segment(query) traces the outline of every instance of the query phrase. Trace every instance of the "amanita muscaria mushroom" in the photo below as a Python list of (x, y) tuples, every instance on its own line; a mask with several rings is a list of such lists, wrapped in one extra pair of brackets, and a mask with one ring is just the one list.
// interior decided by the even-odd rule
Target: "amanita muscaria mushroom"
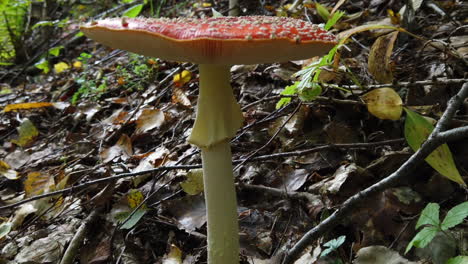
[(246, 17), (224, 17), (200, 19), (190, 18), (162, 19), (130, 18), (117, 18), (92, 21), (80, 27), (85, 35), (108, 46), (162, 59), (174, 61), (185, 61), (199, 64), (199, 75), (200, 81), (196, 120), (188, 142), (201, 148), (204, 179), (204, 190), (207, 209), (208, 253), (208, 262), (214, 264), (233, 264), (239, 262), (238, 222), (237, 206), (230, 146), (229, 142), (243, 123), (243, 115), (233, 93), (230, 83), (230, 66), (234, 64), (251, 64), (281, 62), (308, 58), (324, 54), (337, 43), (334, 36), (317, 26), (301, 20), (282, 17), (248, 16)]

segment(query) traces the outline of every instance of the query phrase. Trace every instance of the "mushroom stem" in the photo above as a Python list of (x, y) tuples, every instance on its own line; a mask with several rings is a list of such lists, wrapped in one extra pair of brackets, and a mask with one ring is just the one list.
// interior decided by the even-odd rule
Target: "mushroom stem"
[(201, 148), (212, 146), (220, 142), (228, 140), (235, 136), (236, 132), (241, 126), (243, 122), (243, 116), (239, 104), (234, 96), (230, 82), (230, 67), (226, 65), (201, 64), (199, 67), (200, 89), (197, 107), (197, 114), (193, 129), (188, 141), (190, 143), (196, 145)]
[(236, 194), (234, 182), (232, 160), (229, 141), (225, 141), (210, 148), (202, 148), (202, 155), (204, 178), (204, 190), (207, 209), (208, 257), (208, 263), (213, 264), (239, 264), (239, 249), (238, 220)]
[(229, 140), (234, 136), (244, 120), (240, 107), (235, 98), (230, 83), (230, 67), (226, 65), (218, 65), (204, 64), (199, 66), (200, 85), (196, 120), (190, 136), (187, 141), (201, 148), (203, 165), (204, 191), (207, 210), (208, 258), (208, 264), (239, 264), (239, 246), (238, 223), (237, 205), (232, 162), (232, 158)]

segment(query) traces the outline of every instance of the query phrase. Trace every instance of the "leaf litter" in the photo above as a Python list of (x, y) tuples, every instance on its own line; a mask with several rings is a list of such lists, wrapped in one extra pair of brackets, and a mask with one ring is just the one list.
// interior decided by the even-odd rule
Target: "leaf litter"
[[(458, 90), (459, 84), (445, 84), (444, 80), (463, 79), (466, 55), (466, 32), (453, 26), (464, 21), (463, 2), (436, 3), (448, 16), (443, 17), (422, 1), (410, 1), (418, 15), (405, 20), (402, 1), (341, 1), (337, 6), (305, 2), (297, 11), (268, 0), (264, 7), (253, 3), (245, 7), (249, 15), (265, 11), (302, 18), (305, 11), (315, 21), (325, 21), (338, 9), (346, 12), (333, 30), (347, 41), (334, 58), (342, 58), (322, 68), (317, 80), (326, 84), (306, 86), (299, 97), (294, 92), (287, 95), (291, 105), (276, 110), (276, 104), (283, 89), (299, 79), (290, 75), (317, 63), (319, 58), (301, 62), (233, 67), (233, 87), (243, 106), (254, 104), (243, 110), (247, 121), (232, 144), (238, 159), (244, 159), (256, 150), (262, 148), (256, 155), (264, 158), (243, 164), (235, 171), (237, 176), (242, 253), (243, 263), (270, 263), (278, 250), (292, 244), (334, 211), (347, 198), (394, 172), (425, 141), (430, 129), (423, 116), (438, 120), (450, 97)], [(81, 38), (78, 45), (67, 46), (51, 64), (55, 70), (46, 74), (26, 71), (15, 79), (2, 77), (0, 85), (0, 135), (2, 146), (0, 150), (0, 207), (39, 195), (124, 173), (139, 173), (167, 166), (201, 164), (197, 150), (185, 142), (195, 113), (197, 86), (197, 68), (185, 63), (173, 63), (112, 51)], [(77, 258), (84, 263), (98, 263), (121, 257), (128, 263), (198, 263), (204, 260), (205, 209), (200, 178), (186, 169), (168, 169), (102, 183), (64, 194), (60, 194), (1, 211), (0, 240), (2, 247), (0, 259), (22, 263), (57, 263), (81, 222), (96, 205), (102, 208), (101, 216)], [(467, 141), (458, 141), (440, 147), (409, 179), (365, 202), (336, 228), (309, 246), (297, 263), (334, 263), (355, 258), (353, 263), (375, 263), (368, 260), (382, 259), (397, 263), (420, 263), (440, 256), (411, 252), (403, 256), (403, 251), (415, 233), (416, 217), (428, 202), (439, 202), (444, 209), (452, 208), (465, 197), (458, 184), (466, 182)], [(172, 4), (167, 2), (161, 12), (173, 16), (212, 15), (204, 5), (192, 5), (169, 12)], [(358, 143), (370, 143), (406, 137), (408, 143), (386, 143), (372, 147), (352, 146)], [(460, 109), (452, 126), (466, 125), (466, 109)], [(438, 77), (439, 83), (428, 85), (398, 85)], [(404, 23), (413, 23), (413, 38), (397, 28)], [(345, 236), (343, 243), (332, 249), (326, 242)], [(284, 125), (299, 102), (298, 97), (306, 99), (313, 94)], [(443, 248), (443, 244), (435, 239), (432, 249)], [(326, 150), (301, 152), (324, 146), (332, 146)], [(113, 229), (132, 214), (122, 229)], [(222, 10), (227, 1), (221, 1), (216, 10)], [(419, 111), (417, 118), (409, 109)], [(317, 101), (317, 90), (323, 98)]]

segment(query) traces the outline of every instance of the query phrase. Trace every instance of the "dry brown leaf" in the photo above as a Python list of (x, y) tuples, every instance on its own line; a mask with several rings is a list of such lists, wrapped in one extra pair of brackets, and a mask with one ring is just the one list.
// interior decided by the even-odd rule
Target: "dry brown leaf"
[(136, 121), (137, 126), (136, 127), (135, 134), (141, 134), (146, 132), (152, 129), (160, 127), (164, 122), (165, 120), (165, 116), (163, 112), (161, 110), (157, 109), (143, 109)]
[(123, 134), (119, 139), (115, 145), (109, 148), (104, 150), (100, 155), (104, 163), (110, 162), (116, 158), (120, 158), (123, 160), (127, 160), (133, 154), (132, 145), (131, 139), (125, 134)]
[(394, 45), (398, 35), (398, 31), (396, 31), (380, 37), (376, 40), (372, 46), (369, 54), (368, 63), (368, 67), (369, 71), (378, 82), (383, 83), (391, 83), (393, 80), (393, 76), (391, 62), (391, 56)]
[(186, 107), (190, 107), (192, 106), (190, 101), (186, 95), (184, 90), (180, 87), (176, 86), (173, 88), (172, 101), (174, 103), (178, 103)]

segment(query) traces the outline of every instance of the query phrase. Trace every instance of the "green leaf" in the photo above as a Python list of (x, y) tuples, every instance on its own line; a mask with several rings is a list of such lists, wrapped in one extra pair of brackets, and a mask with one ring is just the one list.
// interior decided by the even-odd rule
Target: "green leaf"
[(23, 120), (18, 129), (18, 135), (19, 133), (18, 139), (13, 139), (11, 142), (18, 145), (22, 147), (25, 147), (33, 143), (39, 134), (39, 132), (35, 125), (28, 119), (27, 118)]
[(315, 99), (316, 97), (322, 93), (322, 89), (320, 85), (317, 83), (310, 83), (310, 86), (301, 90), (300, 92), (300, 96), (301, 100), (306, 101), (311, 101)]
[(325, 30), (328, 30), (335, 25), (338, 21), (345, 13), (341, 11), (338, 11), (334, 13), (331, 19), (329, 19), (324, 27)]
[(320, 255), (320, 257), (324, 257), (328, 255), (330, 253), (338, 248), (345, 242), (346, 236), (341, 236), (339, 237), (331, 240), (324, 244), (325, 247), (327, 247), (325, 250), (324, 249)]
[(0, 0), (0, 12), (4, 13), (3, 12), (8, 4), (9, 2), (9, 0)]
[(57, 56), (61, 53), (59, 52), (65, 47), (63, 46), (58, 46), (54, 47), (49, 50), (49, 54), (56, 57)]
[[(125, 223), (119, 228), (122, 229), (130, 229), (134, 227), (146, 213), (148, 211), (143, 209), (138, 209)], [(125, 217), (122, 221), (123, 221), (127, 218)], [(130, 213), (128, 213), (127, 216), (130, 215)]]
[(419, 232), (416, 235), (408, 245), (405, 251), (405, 254), (410, 251), (410, 250), (413, 246), (419, 248), (423, 248), (427, 246), (429, 244), (439, 231), (438, 227), (430, 226), (429, 227), (425, 227)]
[(37, 68), (41, 70), (46, 74), (50, 72), (50, 69), (48, 61), (44, 58), (43, 57), (40, 61), (33, 65)]
[(464, 264), (468, 263), (468, 256), (456, 256), (458, 257), (451, 258), (447, 260), (446, 264)]
[(346, 236), (343, 235), (335, 239), (333, 239), (324, 244), (324, 246), (336, 249), (337, 248), (343, 244), (345, 242)]
[(33, 28), (33, 30), (39, 27), (50, 26), (54, 26), (54, 22), (52, 21), (40, 21), (38, 22), (31, 27), (32, 30)]
[[(285, 88), (281, 93), (281, 95), (295, 95), (297, 92), (297, 86), (299, 82), (295, 82), (294, 84), (285, 87)], [(291, 99), (292, 98), (281, 98), (276, 105), (276, 109), (278, 109), (290, 103)]]
[(441, 230), (446, 230), (455, 226), (463, 222), (463, 221), (468, 215), (468, 202), (464, 202), (456, 206), (449, 210), (446, 216), (441, 225)]
[(439, 214), (440, 205), (436, 203), (429, 203), (422, 211), (415, 228), (418, 229), (422, 226), (426, 225), (430, 225), (438, 228), (440, 223)]
[(139, 15), (143, 8), (143, 4), (138, 4), (131, 7), (124, 11), (123, 16), (131, 18), (137, 17)]
[(316, 8), (317, 12), (319, 15), (324, 21), (328, 21), (330, 17), (330, 14), (328, 10), (323, 6), (318, 3), (316, 3)]
[(2, 239), (10, 232), (12, 227), (12, 223), (10, 222), (5, 222), (1, 224), (0, 225), (0, 239)]
[[(405, 131), (404, 131), (406, 140), (410, 146), (414, 151), (418, 150), (428, 137), (435, 127), (426, 119), (415, 112), (405, 108), (407, 115), (405, 123)], [(428, 164), (443, 176), (466, 187), (466, 184), (461, 177), (455, 165), (452, 155), (447, 144), (443, 144), (436, 149), (425, 159)]]

